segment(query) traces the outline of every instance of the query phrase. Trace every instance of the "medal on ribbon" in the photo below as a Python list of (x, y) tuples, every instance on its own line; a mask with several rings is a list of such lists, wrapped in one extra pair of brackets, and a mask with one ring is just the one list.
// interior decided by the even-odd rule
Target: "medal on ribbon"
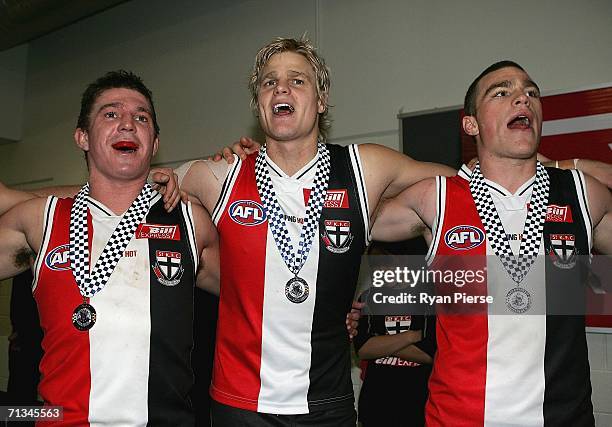
[(515, 313), (522, 314), (529, 310), (531, 303), (531, 296), (527, 289), (521, 287), (520, 284), (529, 271), (537, 256), (541, 242), (547, 207), (550, 182), (548, 174), (540, 162), (537, 162), (536, 175), (530, 202), (530, 206), (525, 222), (518, 256), (514, 255), (509, 243), (502, 223), (481, 172), (479, 163), (477, 163), (471, 175), (470, 190), (480, 217), (492, 247), (505, 269), (517, 285), (506, 294), (506, 306)]
[(103, 250), (94, 267), (90, 273), (90, 259), (88, 237), (87, 209), (89, 190), (89, 183), (86, 183), (76, 196), (71, 210), (70, 221), (70, 243), (69, 256), (73, 275), (83, 298), (83, 303), (76, 307), (72, 316), (72, 322), (75, 328), (81, 331), (85, 331), (93, 327), (97, 319), (97, 313), (88, 300), (105, 287), (121, 256), (131, 240), (138, 225), (144, 218), (148, 212), (152, 189), (150, 185), (146, 184), (120, 221)]
[(288, 300), (294, 303), (301, 303), (308, 298), (310, 289), (308, 283), (298, 275), (308, 256), (321, 214), (329, 181), (330, 165), (329, 151), (324, 143), (318, 143), (318, 153), (317, 168), (309, 198), (297, 248), (295, 251), (285, 222), (282, 209), (277, 199), (266, 162), (266, 147), (262, 146), (256, 159), (255, 172), (258, 191), (268, 217), (269, 225), (277, 247), (285, 264), (294, 275), (285, 286), (285, 294)]

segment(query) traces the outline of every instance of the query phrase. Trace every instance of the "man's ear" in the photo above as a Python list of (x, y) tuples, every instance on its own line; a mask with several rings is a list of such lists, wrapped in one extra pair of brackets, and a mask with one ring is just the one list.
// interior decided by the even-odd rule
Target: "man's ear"
[(319, 114), (323, 113), (326, 111), (327, 107), (328, 96), (329, 95), (325, 94), (318, 99), (317, 104), (317, 110)]
[(155, 156), (158, 150), (159, 146), (159, 137), (155, 137), (154, 141), (153, 142), (153, 149), (152, 156)]
[(467, 135), (475, 137), (475, 136), (479, 134), (479, 130), (477, 121), (475, 116), (464, 116), (462, 120), (462, 126), (464, 131)]
[(74, 138), (77, 146), (86, 152), (90, 150), (89, 149), (88, 135), (87, 131), (80, 128), (76, 128), (74, 135)]

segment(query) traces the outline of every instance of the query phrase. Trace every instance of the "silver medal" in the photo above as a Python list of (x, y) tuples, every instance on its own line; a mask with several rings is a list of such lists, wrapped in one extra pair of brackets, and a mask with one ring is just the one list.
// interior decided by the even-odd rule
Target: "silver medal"
[(267, 214), (269, 226), (282, 259), (295, 277), (289, 280), (285, 287), (285, 295), (292, 303), (300, 303), (307, 299), (309, 294), (309, 288), (307, 282), (297, 276), (307, 259), (312, 243), (313, 238), (316, 233), (324, 202), (329, 180), (330, 166), (330, 158), (329, 151), (325, 144), (318, 143), (318, 152), (317, 169), (306, 209), (306, 213), (297, 247), (295, 250), (288, 231), (284, 217), (284, 213), (278, 202), (265, 159), (266, 153), (265, 146), (261, 147), (255, 166), (255, 174), (259, 194)]
[(97, 315), (94, 307), (89, 304), (85, 302), (78, 306), (77, 306), (73, 313), (72, 318), (72, 322), (75, 328), (81, 331), (85, 331), (90, 329), (95, 323), (97, 319)]
[(523, 314), (528, 311), (531, 306), (531, 296), (529, 292), (525, 289), (520, 287), (515, 287), (508, 292), (506, 296), (506, 304), (509, 309), (513, 312), (517, 314)]
[(295, 277), (290, 279), (285, 286), (285, 294), (288, 300), (294, 303), (302, 303), (308, 298), (309, 294), (309, 287), (307, 283), (303, 278)]

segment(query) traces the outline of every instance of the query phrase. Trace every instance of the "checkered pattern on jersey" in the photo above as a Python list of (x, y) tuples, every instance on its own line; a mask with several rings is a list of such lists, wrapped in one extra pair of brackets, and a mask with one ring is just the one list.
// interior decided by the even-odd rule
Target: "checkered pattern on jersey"
[(90, 259), (88, 239), (87, 211), (88, 207), (89, 183), (86, 183), (76, 196), (71, 210), (70, 223), (70, 245), (69, 254), (72, 271), (81, 293), (85, 297), (91, 297), (103, 288), (114, 270), (125, 249), (131, 240), (138, 225), (144, 218), (148, 212), (152, 189), (150, 185), (146, 184), (118, 224), (104, 248), (93, 269), (90, 274)]
[(324, 143), (318, 143), (318, 150), (319, 156), (313, 186), (311, 190), (304, 220), (301, 231), (297, 251), (294, 250), (283, 216), (283, 212), (278, 202), (265, 159), (266, 150), (264, 145), (261, 149), (255, 163), (255, 172), (258, 191), (267, 214), (269, 225), (278, 249), (285, 263), (293, 274), (297, 275), (307, 259), (317, 227), (324, 202), (329, 180), (330, 168), (330, 158), (329, 151)]
[(489, 191), (486, 185), (478, 162), (471, 175), (470, 186), (471, 193), (474, 200), (481, 220), (485, 228), (489, 240), (493, 249), (507, 271), (516, 283), (520, 283), (527, 274), (537, 255), (541, 241), (547, 208), (550, 180), (547, 172), (540, 162), (538, 162), (536, 176), (530, 202), (530, 206), (525, 223), (518, 258), (513, 254), (508, 239)]

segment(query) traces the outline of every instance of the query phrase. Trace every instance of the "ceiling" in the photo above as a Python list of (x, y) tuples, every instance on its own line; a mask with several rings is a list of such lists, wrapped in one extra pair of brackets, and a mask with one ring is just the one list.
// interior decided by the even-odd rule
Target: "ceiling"
[(0, 0), (0, 51), (8, 49), (27, 42), (109, 8), (128, 0)]

